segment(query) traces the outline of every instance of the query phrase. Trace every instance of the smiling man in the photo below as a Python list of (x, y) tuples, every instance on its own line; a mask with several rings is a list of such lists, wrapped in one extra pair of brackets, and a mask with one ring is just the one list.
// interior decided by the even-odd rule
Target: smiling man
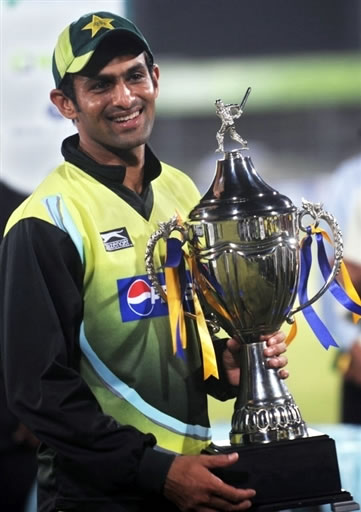
[[(154, 121), (159, 78), (159, 71), (147, 41), (133, 23), (112, 13), (98, 12), (85, 15), (67, 27), (59, 37), (54, 53), (53, 72), (56, 87), (49, 96), (63, 116), (72, 121), (77, 133), (64, 140), (62, 146), (63, 161), (13, 214), (7, 225), (1, 249), (1, 354), (8, 402), (11, 409), (36, 435), (41, 442), (38, 452), (38, 511), (113, 512), (155, 510), (243, 510), (249, 508), (256, 491), (232, 487), (213, 475), (212, 468), (234, 464), (238, 455), (207, 455), (199, 453), (212, 441), (207, 405), (207, 393), (223, 400), (234, 397), (239, 381), (238, 343), (234, 340), (214, 340), (213, 354), (218, 363), (218, 375), (204, 379), (199, 338), (190, 319), (187, 328), (188, 342), (183, 359), (173, 354), (168, 309), (147, 278), (144, 257), (147, 241), (162, 222), (177, 213), (185, 217), (199, 200), (199, 193), (188, 175), (157, 159), (148, 144)], [(284, 333), (267, 335), (265, 353), (272, 367), (279, 368), (282, 376), (286, 378)], [(164, 283), (165, 246), (158, 244), (155, 259), (159, 280)]]

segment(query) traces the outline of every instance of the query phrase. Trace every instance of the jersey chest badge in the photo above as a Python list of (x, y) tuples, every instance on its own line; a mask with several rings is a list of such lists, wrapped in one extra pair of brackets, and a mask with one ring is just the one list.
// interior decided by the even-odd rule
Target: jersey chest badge
[(133, 247), (133, 244), (127, 231), (125, 227), (115, 229), (100, 233), (106, 252), (111, 252)]

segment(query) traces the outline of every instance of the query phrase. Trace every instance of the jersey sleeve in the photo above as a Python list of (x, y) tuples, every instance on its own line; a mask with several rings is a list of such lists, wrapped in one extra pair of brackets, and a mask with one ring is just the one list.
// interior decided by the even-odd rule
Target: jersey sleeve
[[(6, 392), (9, 408), (41, 441), (40, 453), (56, 452), (57, 467), (64, 467), (64, 474), (79, 474), (101, 493), (114, 493), (121, 487), (138, 487), (144, 484), (145, 490), (160, 492), (173, 457), (153, 450), (156, 440), (152, 434), (144, 434), (130, 426), (122, 425), (110, 416), (103, 413), (90, 389), (79, 373), (80, 358), (79, 333), (83, 310), (82, 284), (83, 280), (83, 269), (78, 253), (69, 236), (61, 230), (43, 220), (28, 218), (19, 221), (10, 229), (1, 244), (0, 262), (1, 294), (0, 316), (1, 334), (1, 357)], [(151, 483), (141, 475), (151, 464), (154, 469)]]

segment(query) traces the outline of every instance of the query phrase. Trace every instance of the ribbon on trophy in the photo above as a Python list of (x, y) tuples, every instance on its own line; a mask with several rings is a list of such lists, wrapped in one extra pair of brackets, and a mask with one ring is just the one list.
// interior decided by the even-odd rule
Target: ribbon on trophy
[[(178, 238), (168, 238), (165, 266), (165, 275), (167, 291), (167, 296), (174, 354), (184, 359), (184, 350), (187, 345), (187, 337), (184, 317), (189, 316), (196, 321), (204, 364), (204, 379), (212, 375), (218, 378), (217, 366), (213, 344), (199, 299), (196, 290), (193, 290), (194, 313), (190, 310), (189, 301), (185, 300), (186, 296), (187, 280), (186, 263), (191, 275), (192, 284), (197, 283), (209, 304), (219, 313), (226, 318), (230, 317), (225, 308), (212, 296), (211, 288), (217, 288), (217, 283), (213, 283), (205, 268), (199, 268), (195, 258), (183, 251), (183, 244)], [(301, 268), (298, 292), (300, 306), (308, 301), (307, 287), (312, 263), (312, 235), (316, 235), (319, 268), (326, 283), (331, 271), (323, 242), (324, 238), (332, 246), (332, 242), (326, 231), (311, 225), (307, 230), (307, 234), (301, 241)], [(352, 312), (354, 323), (358, 322), (361, 317), (361, 300), (354, 287), (345, 264), (341, 260), (340, 269), (344, 288), (334, 279), (328, 289), (342, 306)], [(339, 347), (337, 343), (312, 306), (310, 305), (302, 309), (304, 316), (311, 328), (322, 345), (327, 349), (331, 346)], [(297, 335), (297, 324), (295, 319), (286, 339), (287, 346)], [(182, 225), (180, 218), (177, 222)]]
[(285, 342), (288, 346), (295, 337), (297, 333), (297, 324), (295, 319), (292, 324), (289, 332), (287, 336)]
[(185, 299), (187, 284), (186, 261), (192, 276), (196, 270), (196, 262), (182, 250), (182, 242), (176, 238), (167, 238), (167, 251), (165, 265), (165, 276), (167, 292), (167, 298), (172, 336), (173, 349), (173, 353), (184, 359), (184, 350), (187, 345), (187, 338), (185, 322), (185, 316), (189, 316), (197, 321), (196, 323), (200, 341), (203, 360), (203, 364), (204, 380), (210, 376), (219, 377), (216, 358), (212, 340), (207, 325), (196, 291), (193, 292), (193, 297), (194, 313), (191, 312), (188, 303)]
[[(301, 305), (308, 301), (307, 287), (312, 261), (312, 253), (311, 249), (312, 241), (312, 235), (316, 235), (318, 261), (320, 270), (325, 281), (326, 282), (331, 272), (331, 268), (326, 253), (323, 241), (324, 239), (332, 245), (332, 242), (327, 232), (320, 228), (312, 226), (307, 227), (307, 234), (301, 241), (301, 268), (299, 288), (298, 291), (299, 301)], [(337, 280), (333, 280), (329, 286), (329, 290), (340, 304), (351, 312), (355, 323), (359, 321), (361, 317), (361, 300), (353, 285), (345, 264), (342, 260), (340, 268), (344, 288), (339, 284)], [(331, 346), (339, 347), (329, 331), (310, 304), (302, 310), (305, 318), (313, 331), (322, 345), (327, 349)], [(291, 335), (286, 341), (291, 342)]]
[(166, 299), (168, 303), (169, 314), (172, 337), (173, 349), (173, 353), (184, 359), (184, 350), (187, 344), (187, 337), (184, 316), (184, 310), (186, 287), (186, 281), (185, 264), (181, 248), (182, 242), (174, 237), (167, 240), (167, 253), (165, 265), (165, 275), (167, 294)]

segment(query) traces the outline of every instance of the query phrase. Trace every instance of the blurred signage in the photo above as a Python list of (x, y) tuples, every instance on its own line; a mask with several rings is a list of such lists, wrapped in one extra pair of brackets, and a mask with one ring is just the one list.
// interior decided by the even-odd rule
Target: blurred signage
[(1, 132), (0, 178), (14, 188), (26, 193), (30, 192), (62, 159), (60, 148), (63, 138), (75, 132), (72, 123), (61, 116), (49, 99), (49, 92), (54, 86), (51, 70), (52, 53), (59, 33), (71, 22), (85, 13), (98, 10), (114, 12), (124, 15), (126, 3), (119, 0), (8, 0), (0, 2), (1, 16), (1, 94), (0, 98)]

